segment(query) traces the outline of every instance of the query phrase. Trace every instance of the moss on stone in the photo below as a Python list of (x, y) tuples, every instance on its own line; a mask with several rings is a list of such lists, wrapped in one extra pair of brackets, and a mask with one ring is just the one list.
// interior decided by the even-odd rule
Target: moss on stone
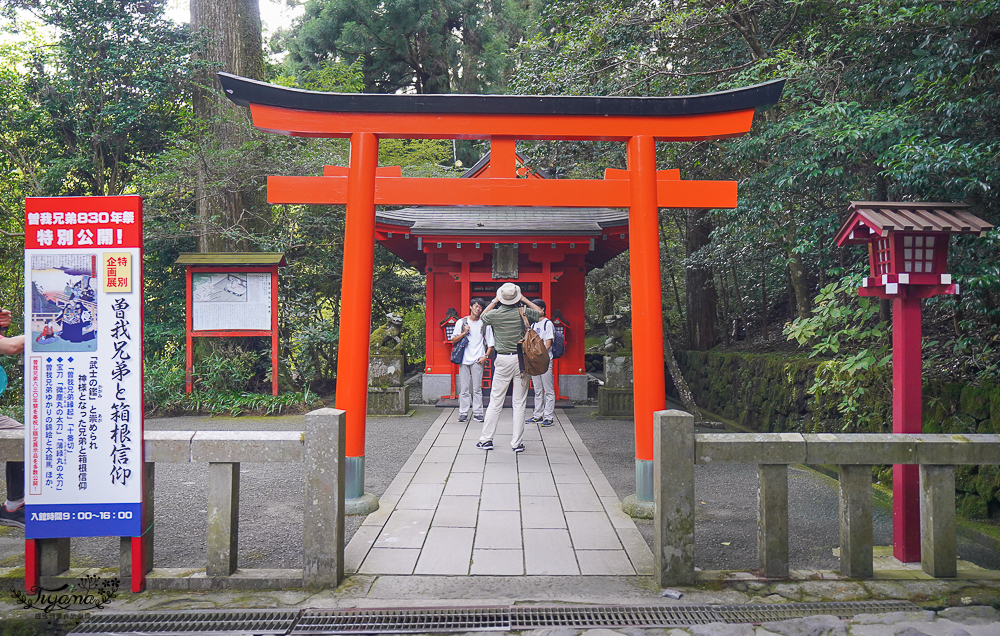
[(983, 420), (990, 418), (990, 409), (989, 390), (980, 387), (970, 386), (966, 386), (961, 389), (959, 408), (960, 412), (969, 416), (977, 420)]
[(973, 494), (964, 494), (959, 497), (957, 503), (957, 513), (965, 518), (974, 519), (985, 519), (988, 515), (988, 508), (986, 503), (980, 496)]

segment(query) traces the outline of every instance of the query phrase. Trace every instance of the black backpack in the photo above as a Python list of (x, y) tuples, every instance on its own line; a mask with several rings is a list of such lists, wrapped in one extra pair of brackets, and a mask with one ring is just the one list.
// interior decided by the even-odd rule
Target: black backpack
[(562, 357), (565, 351), (565, 344), (563, 332), (554, 328), (554, 336), (551, 348), (552, 358), (555, 359)]

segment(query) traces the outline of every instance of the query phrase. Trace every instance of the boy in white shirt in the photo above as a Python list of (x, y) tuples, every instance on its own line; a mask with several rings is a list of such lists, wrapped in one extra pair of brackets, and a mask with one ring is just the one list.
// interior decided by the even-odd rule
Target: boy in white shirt
[(484, 364), (494, 344), (492, 330), (479, 318), (487, 304), (483, 298), (473, 298), (470, 304), (470, 315), (462, 318), (456, 323), (451, 341), (453, 345), (468, 335), (469, 341), (465, 349), (462, 364), (459, 365), (458, 381), (459, 387), (459, 422), (466, 422), (471, 408), (475, 421), (484, 422), (484, 413), (482, 399), (482, 380)]
[(544, 427), (553, 425), (555, 401), (554, 382), (552, 359), (552, 344), (554, 340), (554, 327), (552, 321), (544, 317), (546, 310), (546, 303), (541, 299), (534, 299), (533, 303), (541, 309), (543, 316), (532, 325), (532, 329), (539, 335), (548, 350), (550, 361), (549, 367), (544, 374), (537, 376), (532, 376), (532, 382), (535, 395), (533, 415), (527, 422), (536, 423)]

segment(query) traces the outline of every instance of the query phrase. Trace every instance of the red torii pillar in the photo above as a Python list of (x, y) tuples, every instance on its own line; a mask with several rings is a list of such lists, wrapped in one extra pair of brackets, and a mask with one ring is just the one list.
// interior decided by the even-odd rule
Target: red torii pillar
[[(371, 318), (375, 205), (447, 206), (451, 205), (601, 207), (629, 208), (630, 263), (634, 342), (641, 343), (633, 353), (634, 373), (637, 500), (652, 502), (653, 413), (664, 408), (665, 394), (658, 222), (658, 208), (735, 208), (737, 183), (730, 181), (683, 181), (669, 171), (657, 172), (655, 141), (694, 141), (738, 136), (750, 130), (755, 109), (777, 103), (784, 79), (738, 90), (694, 96), (647, 98), (602, 97), (332, 94), (297, 90), (218, 73), (225, 92), (238, 105), (249, 106), (256, 128), (294, 136), (350, 138), (351, 148), (349, 168), (330, 167), (322, 177), (268, 177), (268, 202), (284, 204), (347, 205), (336, 406), (347, 411), (347, 498), (364, 496), (364, 449), (368, 370), (368, 336)], [(517, 139), (618, 141), (627, 143), (628, 179), (582, 180), (517, 179), (514, 151)], [(377, 168), (379, 138), (484, 139), (491, 140), (491, 171), (489, 179), (404, 178), (390, 170)]]

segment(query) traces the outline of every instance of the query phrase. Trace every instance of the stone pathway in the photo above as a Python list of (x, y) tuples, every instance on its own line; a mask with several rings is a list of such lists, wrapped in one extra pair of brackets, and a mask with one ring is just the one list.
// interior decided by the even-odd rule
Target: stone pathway
[(526, 423), (524, 436), (525, 452), (518, 454), (510, 451), (510, 409), (502, 411), (493, 451), (485, 452), (475, 447), (481, 428), (480, 422), (459, 423), (457, 409), (445, 409), (380, 499), (380, 509), (367, 517), (345, 550), (346, 572), (362, 574), (497, 575), (652, 575), (654, 557), (631, 519), (621, 511), (620, 501), (566, 416), (557, 410), (555, 426), (543, 428)]

